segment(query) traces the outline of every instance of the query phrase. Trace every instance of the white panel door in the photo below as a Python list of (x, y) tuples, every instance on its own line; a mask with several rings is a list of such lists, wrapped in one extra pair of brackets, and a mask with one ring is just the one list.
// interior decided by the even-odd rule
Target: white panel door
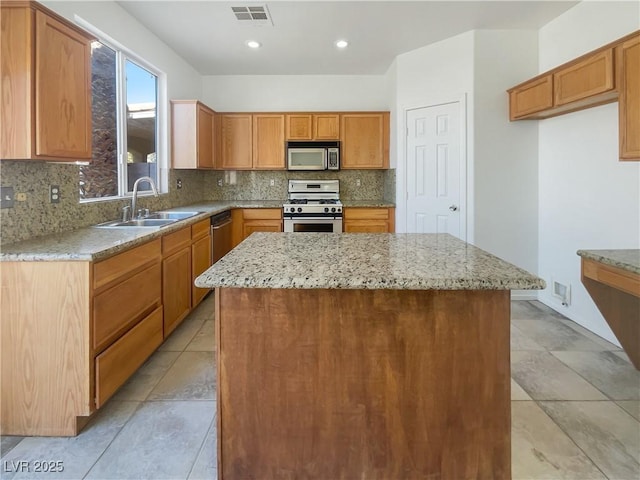
[(460, 128), (460, 104), (456, 102), (407, 111), (407, 150), (406, 175), (407, 201), (407, 233), (447, 233), (466, 240), (464, 225), (460, 224), (465, 218), (460, 200), (461, 177)]

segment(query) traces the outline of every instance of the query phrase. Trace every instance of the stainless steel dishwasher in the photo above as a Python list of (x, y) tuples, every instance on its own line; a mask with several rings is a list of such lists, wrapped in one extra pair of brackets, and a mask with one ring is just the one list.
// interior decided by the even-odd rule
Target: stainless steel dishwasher
[(211, 231), (212, 253), (212, 264), (216, 262), (232, 249), (232, 220), (230, 210), (211, 217)]

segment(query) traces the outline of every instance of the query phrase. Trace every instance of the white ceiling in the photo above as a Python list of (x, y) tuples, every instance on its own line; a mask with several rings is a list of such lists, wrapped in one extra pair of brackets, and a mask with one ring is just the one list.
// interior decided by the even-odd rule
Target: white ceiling
[[(576, 1), (310, 1), (301, 0), (293, 1), (270, 0), (265, 2), (221, 1), (119, 1), (120, 6), (136, 18), (203, 75), (260, 74), (383, 74), (397, 55), (473, 29), (537, 29), (575, 5)], [(237, 21), (230, 6), (266, 5), (271, 15), (274, 26), (258, 26)], [(346, 39), (351, 43), (347, 49), (340, 51), (333, 45), (337, 39)], [(252, 51), (244, 43), (250, 39), (259, 41), (263, 47)]]

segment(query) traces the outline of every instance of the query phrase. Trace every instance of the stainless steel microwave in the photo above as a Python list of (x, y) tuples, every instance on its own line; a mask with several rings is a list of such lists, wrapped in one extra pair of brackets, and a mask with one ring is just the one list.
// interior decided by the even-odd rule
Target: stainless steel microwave
[(324, 142), (308, 142), (292, 141), (287, 143), (287, 170), (340, 170), (340, 141)]

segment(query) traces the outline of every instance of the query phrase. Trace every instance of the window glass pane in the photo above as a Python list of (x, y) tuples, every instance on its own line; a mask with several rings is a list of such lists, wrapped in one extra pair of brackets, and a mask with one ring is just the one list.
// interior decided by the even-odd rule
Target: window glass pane
[[(157, 76), (127, 59), (126, 64), (126, 90), (127, 124), (126, 128), (127, 140), (127, 181), (128, 191), (132, 191), (134, 183), (139, 177), (148, 176), (157, 181), (156, 142), (156, 116)], [(149, 182), (144, 182), (139, 185), (138, 191), (150, 190)]]
[(93, 41), (92, 46), (92, 145), (93, 152), (91, 165), (81, 166), (79, 183), (80, 199), (87, 199), (114, 196), (118, 196), (118, 176), (116, 114), (117, 110), (116, 83), (116, 52), (98, 41)]

